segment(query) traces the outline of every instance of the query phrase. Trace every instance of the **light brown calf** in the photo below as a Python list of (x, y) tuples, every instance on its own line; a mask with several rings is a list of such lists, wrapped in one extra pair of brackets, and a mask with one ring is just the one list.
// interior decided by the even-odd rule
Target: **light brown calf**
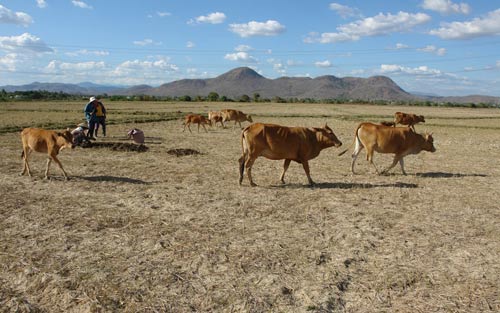
[[(403, 158), (408, 155), (413, 154), (417, 154), (423, 151), (435, 152), (436, 150), (433, 144), (433, 138), (431, 134), (422, 135), (415, 132), (408, 127), (392, 127), (369, 123), (361, 123), (356, 130), (355, 135), (355, 147), (352, 156), (351, 170), (354, 175), (354, 168), (357, 157), (364, 147), (367, 151), (367, 159), (374, 167), (378, 174), (383, 174), (387, 172), (395, 166), (399, 162), (401, 167), (402, 173), (406, 175)], [(373, 155), (375, 151), (381, 153), (390, 153), (395, 155), (392, 164), (380, 173), (373, 162)], [(345, 153), (344, 150), (341, 154)]]
[(425, 119), (423, 115), (409, 114), (411, 113), (396, 112), (394, 118), (394, 127), (398, 124), (404, 125), (408, 125), (410, 127), (415, 131), (415, 129), (414, 125), (420, 122), (425, 123)]
[(196, 114), (190, 114), (185, 116), (183, 125), (184, 125), (183, 131), (185, 131), (186, 127), (186, 125), (191, 133), (190, 124), (198, 124), (198, 133), (201, 125), (204, 129), (207, 133), (208, 132), (205, 126), (205, 124), (211, 125), (211, 121), (204, 117), (204, 116)]
[(236, 123), (238, 123), (241, 129), (241, 122), (248, 121), (252, 124), (253, 121), (251, 116), (246, 114), (241, 111), (230, 109), (226, 109), (221, 111), (222, 119), (223, 117), (223, 122), (231, 121), (235, 121), (233, 128), (233, 130), (236, 125)]
[(217, 123), (219, 123), (223, 126), (221, 127), (224, 128), (223, 118), (221, 112), (211, 111), (209, 111), (208, 114), (208, 119), (211, 121), (212, 125), (217, 126)]
[(45, 173), (45, 179), (48, 179), (50, 165), (52, 160), (56, 162), (62, 171), (66, 181), (68, 177), (61, 163), (58, 159), (57, 156), (60, 151), (65, 148), (74, 148), (73, 137), (69, 129), (68, 129), (63, 132), (34, 128), (24, 128), (21, 133), (21, 138), (23, 146), (23, 151), (21, 155), (24, 161), (23, 172), (20, 174), (25, 176), (26, 170), (31, 178), (31, 173), (28, 161), (28, 157), (32, 151), (49, 154)]

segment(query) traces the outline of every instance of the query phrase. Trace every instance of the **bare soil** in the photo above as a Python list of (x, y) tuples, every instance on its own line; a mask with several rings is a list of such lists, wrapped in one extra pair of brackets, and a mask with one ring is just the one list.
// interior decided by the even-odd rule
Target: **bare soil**
[[(61, 151), (59, 158), (71, 179), (66, 182), (55, 164), (51, 165), (50, 180), (43, 179), (47, 156), (33, 153), (30, 159), (33, 177), (22, 176), (21, 143), (17, 129), (30, 125), (63, 129), (81, 122), (82, 103), (59, 104), (54, 110), (50, 103), (10, 103), (0, 104), (0, 281), (0, 312), (500, 312), (500, 110), (455, 108), (298, 104), (174, 103), (111, 103), (106, 103), (108, 111), (108, 137), (98, 137), (92, 147)], [(317, 184), (310, 188), (301, 165), (292, 162), (283, 185), (278, 182), (283, 162), (259, 158), (253, 168), (254, 181), (260, 186), (252, 188), (245, 177), (242, 187), (238, 183), (238, 161), (241, 153), (239, 129), (214, 127), (207, 132), (182, 132), (182, 115), (193, 112), (202, 113), (223, 108), (236, 108), (252, 114), (254, 121), (294, 126), (321, 126), (328, 123), (343, 143), (344, 147), (326, 149), (310, 163), (312, 177)], [(427, 123), (415, 125), (418, 132), (433, 132), (437, 151), (405, 157), (406, 177), (397, 166), (388, 175), (378, 176), (360, 153), (356, 168), (359, 175), (350, 175), (350, 152), (338, 157), (338, 153), (351, 145), (358, 122), (390, 120), (396, 110), (424, 115)], [(127, 129), (142, 128), (147, 138), (143, 149), (126, 139)], [(379, 168), (389, 165), (392, 156), (376, 154), (374, 160)]]

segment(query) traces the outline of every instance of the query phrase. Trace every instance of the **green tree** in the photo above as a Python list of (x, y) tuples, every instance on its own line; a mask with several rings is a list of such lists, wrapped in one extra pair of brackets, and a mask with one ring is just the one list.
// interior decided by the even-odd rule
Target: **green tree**
[(209, 93), (207, 97), (207, 100), (213, 102), (219, 101), (219, 94), (216, 92), (213, 91)]

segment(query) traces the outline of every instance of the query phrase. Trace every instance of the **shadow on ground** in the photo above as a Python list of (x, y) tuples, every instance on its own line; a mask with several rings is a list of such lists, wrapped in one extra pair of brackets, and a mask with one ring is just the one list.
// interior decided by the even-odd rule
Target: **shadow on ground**
[(109, 182), (118, 182), (134, 184), (140, 184), (149, 185), (152, 183), (141, 180), (126, 177), (106, 176), (87, 176), (85, 177), (81, 176), (77, 176), (79, 177), (73, 176), (76, 178), (89, 181), (98, 182), (106, 181)]
[(418, 177), (431, 178), (441, 178), (468, 177), (487, 177), (487, 175), (483, 174), (471, 174), (455, 173), (435, 172), (428, 172), (426, 173), (417, 173), (414, 175)]

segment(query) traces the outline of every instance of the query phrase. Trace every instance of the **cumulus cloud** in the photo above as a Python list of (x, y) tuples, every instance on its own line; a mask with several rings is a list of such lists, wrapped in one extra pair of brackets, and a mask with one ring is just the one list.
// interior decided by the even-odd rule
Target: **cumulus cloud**
[(160, 17), (165, 17), (173, 15), (169, 12), (157, 12), (157, 15)]
[(186, 47), (192, 49), (190, 48), (194, 48), (196, 46), (194, 42), (190, 41), (189, 40), (186, 44)]
[(481, 18), (475, 18), (469, 21), (462, 22), (442, 23), (440, 28), (431, 30), (429, 33), (444, 39), (468, 39), (485, 36), (491, 36), (500, 35), (500, 9), (489, 12), (487, 15)]
[(241, 37), (264, 36), (274, 36), (280, 34), (284, 32), (286, 28), (277, 21), (273, 20), (269, 20), (265, 22), (260, 22), (252, 21), (245, 24), (230, 24), (229, 30), (237, 34)]
[(446, 53), (446, 49), (444, 48), (437, 48), (436, 46), (432, 45), (427, 45), (426, 47), (417, 49), (419, 51), (431, 53), (433, 53), (439, 56), (444, 56)]
[(221, 12), (214, 12), (204, 16), (199, 16), (195, 18), (188, 21), (188, 24), (200, 24), (204, 23), (213, 24), (220, 24), (224, 22), (226, 18), (225, 14)]
[(395, 47), (395, 49), (404, 49), (409, 48), (409, 46), (405, 44), (399, 43), (397, 43)]
[(25, 33), (19, 36), (4, 37), (0, 36), (0, 49), (11, 52), (27, 52), (38, 53), (53, 52), (53, 49), (49, 47), (39, 38), (35, 36), (28, 33)]
[(257, 63), (258, 61), (257, 59), (253, 57), (247, 52), (243, 51), (239, 51), (239, 52), (227, 54), (224, 57), (224, 59), (232, 61), (235, 61), (245, 63)]
[(428, 22), (432, 18), (428, 15), (423, 13), (418, 13), (414, 14), (401, 11), (394, 15), (390, 13), (386, 14), (380, 13), (375, 16), (363, 19), (337, 27), (337, 32), (327, 33), (323, 33), (319, 35), (315, 33), (311, 33), (304, 41), (308, 43), (318, 42), (321, 43), (331, 43), (349, 41), (356, 41), (363, 37), (385, 35), (396, 32), (405, 32), (410, 30), (414, 27)]
[(357, 17), (362, 16), (360, 12), (357, 8), (353, 8), (348, 6), (342, 5), (338, 3), (331, 3), (329, 6), (330, 9), (334, 11), (340, 16), (345, 19), (346, 18), (353, 17)]
[(169, 58), (162, 58), (160, 59), (151, 61), (133, 60), (126, 61), (117, 66), (115, 71), (121, 73), (129, 73), (133, 71), (140, 70), (153, 70), (151, 69), (172, 72), (176, 72), (180, 69), (176, 65), (169, 62)]
[(424, 0), (422, 4), (422, 8), (429, 10), (436, 11), (442, 14), (469, 14), (470, 8), (468, 4), (464, 3), (454, 3), (450, 0)]
[(0, 4), (0, 24), (14, 24), (18, 25), (27, 26), (32, 23), (33, 23), (33, 20), (31, 16), (23, 12), (14, 12)]
[(4, 55), (6, 56), (0, 57), (0, 69), (2, 69), (10, 71), (15, 71), (16, 69), (16, 64), (19, 62), (17, 54), (13, 53), (8, 54)]
[(45, 0), (36, 0), (37, 4), (37, 5), (39, 8), (43, 8), (47, 7), (47, 4)]
[(243, 44), (238, 46), (234, 49), (237, 51), (238, 51), (244, 52), (249, 51), (253, 49), (249, 46), (247, 45), (243, 45)]
[(93, 7), (82, 1), (72, 0), (73, 5), (80, 8), (85, 9), (93, 9)]
[(326, 61), (319, 61), (315, 62), (315, 66), (317, 67), (324, 68), (328, 68), (332, 67), (332, 63), (328, 60), (324, 60)]

